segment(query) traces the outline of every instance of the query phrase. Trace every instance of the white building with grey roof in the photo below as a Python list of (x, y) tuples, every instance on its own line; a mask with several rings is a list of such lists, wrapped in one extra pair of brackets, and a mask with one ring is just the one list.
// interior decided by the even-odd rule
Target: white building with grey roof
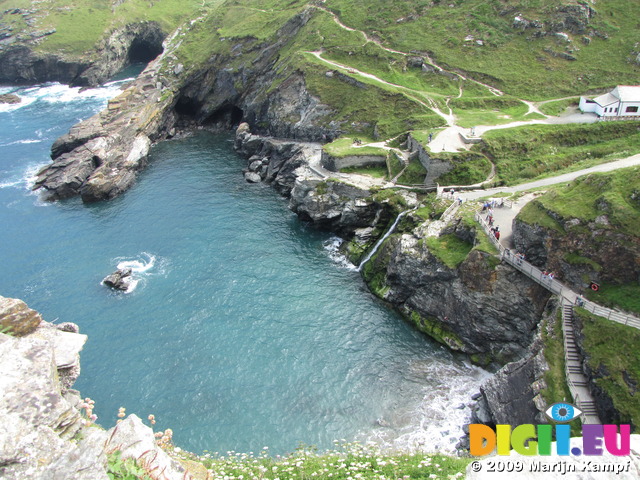
[(624, 86), (620, 85), (613, 89), (612, 91), (591, 99), (584, 97), (580, 98), (579, 108), (583, 112), (595, 113), (603, 119), (640, 119), (640, 86)]

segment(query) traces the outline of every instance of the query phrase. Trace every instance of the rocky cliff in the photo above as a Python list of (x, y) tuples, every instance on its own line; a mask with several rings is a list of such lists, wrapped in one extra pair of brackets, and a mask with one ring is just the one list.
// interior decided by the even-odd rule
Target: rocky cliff
[[(422, 204), (415, 193), (401, 190), (377, 190), (351, 183), (346, 179), (327, 177), (319, 170), (320, 156), (317, 151), (304, 153), (295, 143), (276, 141), (251, 134), (245, 125), (236, 134), (236, 148), (249, 158), (250, 168), (262, 170), (265, 181), (287, 185), (279, 190), (290, 199), (290, 207), (302, 220), (311, 222), (318, 228), (338, 233), (348, 241), (352, 261), (358, 261), (388, 229), (402, 211), (408, 213), (396, 230), (384, 243), (363, 269), (363, 275), (372, 291), (399, 310), (421, 330), (450, 348), (467, 353), (478, 363), (497, 366), (525, 357), (550, 295), (548, 291), (499, 260), (494, 255), (473, 249), (457, 267), (449, 267), (430, 250), (425, 239), (431, 235), (454, 235), (471, 248), (475, 241), (476, 232), (459, 218), (440, 232), (430, 233), (432, 221), (411, 212)], [(290, 160), (282, 160), (275, 152), (276, 146), (288, 156), (295, 152)]]
[(540, 326), (536, 332), (525, 356), (521, 359), (507, 364), (503, 367), (492, 377), (482, 384), (473, 413), (471, 423), (481, 423), (492, 426), (499, 424), (508, 424), (514, 426), (528, 423), (547, 424), (547, 419), (544, 413), (549, 406), (540, 393), (548, 387), (545, 380), (545, 374), (549, 369), (549, 364), (545, 358), (544, 345), (542, 334), (543, 329), (549, 334), (562, 336), (562, 332), (553, 331), (558, 327), (555, 321), (559, 304), (555, 298), (551, 298), (546, 306)]
[(531, 202), (516, 218), (513, 225), (513, 239), (516, 250), (523, 252), (531, 263), (542, 269), (553, 271), (562, 282), (581, 292), (592, 282), (617, 285), (636, 282), (640, 276), (640, 239), (633, 225), (640, 211), (637, 170), (632, 170), (615, 174), (592, 175), (578, 179), (559, 192), (553, 192)]
[(415, 323), (417, 327), (453, 349), (468, 353), (477, 363), (498, 365), (523, 357), (526, 353), (549, 296), (547, 291), (509, 266), (498, 263), (493, 255), (477, 250), (472, 250), (464, 261), (454, 268), (449, 267), (436, 257), (422, 239), (419, 230), (415, 230), (391, 236), (365, 270), (365, 278), (375, 283), (377, 293), (396, 307)]
[(171, 95), (162, 96), (164, 84), (158, 76), (159, 61), (151, 63), (132, 85), (115, 98), (110, 101), (107, 109), (75, 126), (65, 135), (57, 140), (52, 147), (53, 163), (39, 172), (33, 189), (41, 189), (44, 193), (43, 197), (48, 200), (57, 200), (81, 194), (84, 201), (94, 201), (112, 198), (126, 191), (135, 181), (136, 173), (146, 165), (146, 158), (152, 141), (169, 131), (173, 118), (167, 108), (171, 100)]
[[(133, 63), (142, 62), (146, 63), (157, 57), (162, 51), (162, 42), (168, 33), (162, 31), (159, 23), (146, 21), (131, 22), (107, 32), (92, 50), (74, 54), (57, 50), (48, 50), (40, 48), (41, 43), (52, 35), (62, 35), (54, 28), (39, 28), (41, 20), (51, 13), (45, 8), (34, 6), (30, 8), (16, 8), (5, 10), (0, 15), (0, 84), (33, 84), (53, 81), (80, 86), (94, 86), (104, 82), (123, 68)], [(94, 25), (98, 28), (104, 25), (98, 22)]]
[[(53, 163), (39, 172), (35, 187), (44, 191), (44, 199), (55, 200), (80, 195), (87, 202), (112, 198), (128, 189), (134, 182), (137, 172), (145, 166), (149, 148), (152, 142), (171, 136), (177, 129), (204, 128), (229, 128), (244, 119), (258, 132), (276, 137), (312, 141), (332, 139), (339, 134), (339, 126), (330, 124), (330, 109), (307, 91), (303, 74), (297, 70), (279, 78), (278, 88), (272, 88), (276, 78), (275, 64), (280, 59), (280, 51), (310, 19), (312, 10), (308, 9), (286, 21), (272, 42), (260, 42), (250, 37), (237, 42), (228, 53), (214, 54), (203, 68), (186, 71), (175, 55), (184, 32), (178, 29), (164, 44), (164, 50), (122, 94), (110, 101), (107, 109), (75, 126), (52, 146)], [(122, 47), (122, 34), (107, 39)], [(232, 64), (240, 64), (239, 68), (227, 68)]]
[(153, 431), (142, 423), (138, 417), (131, 415), (115, 427), (107, 431), (96, 425), (90, 414), (91, 400), (83, 399), (72, 387), (80, 372), (79, 353), (87, 340), (86, 335), (78, 334), (78, 327), (73, 323), (53, 324), (45, 322), (40, 315), (20, 300), (0, 297), (0, 324), (2, 328), (0, 335), (0, 426), (0, 477), (9, 480), (34, 479), (107, 480), (107, 457), (120, 450), (123, 458), (133, 458), (150, 470), (164, 471), (164, 478), (182, 480), (191, 478), (182, 466), (170, 458), (156, 443)]

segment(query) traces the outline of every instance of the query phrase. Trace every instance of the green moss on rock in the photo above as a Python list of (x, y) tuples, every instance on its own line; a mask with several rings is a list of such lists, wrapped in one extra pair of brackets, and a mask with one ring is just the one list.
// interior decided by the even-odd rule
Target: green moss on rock
[(418, 329), (440, 343), (454, 350), (463, 350), (463, 342), (456, 334), (451, 331), (443, 324), (435, 318), (422, 316), (417, 311), (409, 311), (407, 317), (415, 324)]

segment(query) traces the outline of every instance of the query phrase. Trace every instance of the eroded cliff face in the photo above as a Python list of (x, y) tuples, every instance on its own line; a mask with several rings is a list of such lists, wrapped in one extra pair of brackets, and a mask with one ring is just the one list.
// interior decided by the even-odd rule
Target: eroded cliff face
[(480, 393), (477, 397), (477, 403), (474, 407), (471, 423), (482, 423), (493, 427), (498, 424), (506, 424), (514, 426), (529, 423), (547, 423), (545, 412), (548, 406), (541, 394), (547, 387), (544, 374), (550, 369), (545, 357), (542, 336), (542, 330), (546, 330), (547, 335), (562, 336), (562, 332), (555, 331), (558, 326), (555, 319), (560, 305), (556, 298), (551, 298), (545, 308), (540, 326), (536, 332), (525, 356), (520, 360), (506, 364), (493, 376), (481, 385)]
[(163, 471), (164, 478), (174, 480), (191, 478), (182, 466), (173, 460), (156, 444), (153, 431), (142, 423), (138, 417), (131, 415), (115, 427), (107, 431), (96, 425), (87, 417), (80, 394), (71, 388), (80, 373), (80, 354), (88, 336), (80, 334), (75, 324), (67, 323), (54, 325), (43, 320), (39, 313), (31, 309), (22, 300), (0, 297), (0, 323), (10, 334), (0, 333), (0, 426), (0, 477), (8, 480), (39, 479), (107, 480), (107, 456), (116, 450), (123, 451), (122, 458), (133, 458), (145, 462), (151, 470)]
[[(253, 38), (247, 38), (230, 47), (230, 54), (215, 54), (202, 70), (188, 71), (177, 60), (175, 49), (179, 46), (182, 31), (178, 30), (164, 43), (164, 50), (122, 94), (109, 102), (108, 108), (92, 118), (78, 124), (53, 144), (52, 151), (53, 163), (39, 172), (35, 188), (43, 190), (45, 199), (54, 200), (80, 195), (85, 202), (110, 199), (126, 191), (134, 182), (138, 171), (144, 168), (150, 144), (174, 135), (176, 130), (197, 128), (228, 129), (244, 120), (258, 133), (304, 141), (329, 140), (339, 135), (338, 126), (331, 124), (329, 108), (308, 92), (303, 74), (297, 71), (281, 74), (276, 83), (276, 66), (281, 50), (309, 20), (312, 14), (310, 9), (291, 18), (280, 30), (273, 42), (259, 42)], [(121, 34), (107, 40), (111, 50), (120, 51), (125, 43)], [(275, 182), (286, 190), (292, 188), (293, 178)]]
[(555, 273), (557, 278), (578, 292), (589, 286), (589, 282), (617, 284), (634, 282), (640, 278), (640, 238), (625, 234), (618, 229), (612, 227), (606, 214), (599, 216), (593, 221), (587, 221), (576, 218), (564, 218), (551, 211), (546, 212), (556, 223), (556, 228), (527, 223), (518, 218), (513, 221), (513, 239), (516, 250), (525, 254), (528, 261), (538, 267)]
[(365, 277), (373, 286), (374, 292), (395, 306), (416, 324), (418, 328), (453, 349), (469, 354), (475, 362), (486, 365), (499, 365), (522, 358), (526, 353), (550, 295), (547, 291), (506, 264), (500, 264), (494, 256), (474, 249), (457, 268), (449, 268), (430, 252), (426, 244), (415, 231), (392, 235), (364, 270)]
[(339, 136), (339, 127), (331, 123), (332, 109), (322, 103), (308, 91), (304, 75), (301, 71), (282, 66), (281, 52), (310, 20), (315, 10), (309, 8), (290, 18), (270, 41), (259, 41), (254, 38), (246, 38), (228, 46), (230, 53), (216, 54), (209, 61), (206, 68), (189, 74), (183, 81), (176, 95), (175, 109), (181, 116), (182, 125), (191, 126), (195, 125), (208, 127), (217, 126), (228, 129), (246, 121), (254, 133), (266, 136), (303, 141), (327, 141)]
[[(0, 84), (34, 84), (54, 81), (77, 86), (95, 86), (104, 82), (128, 65), (140, 62), (147, 63), (157, 57), (163, 50), (162, 43), (167, 34), (163, 31), (157, 22), (142, 22), (128, 24), (107, 33), (93, 51), (75, 55), (58, 52), (45, 52), (37, 46), (44, 37), (56, 33), (55, 29), (46, 31), (20, 32), (4, 27), (0, 33)], [(5, 11), (3, 15), (21, 15), (29, 21), (37, 16), (37, 12), (16, 10)]]

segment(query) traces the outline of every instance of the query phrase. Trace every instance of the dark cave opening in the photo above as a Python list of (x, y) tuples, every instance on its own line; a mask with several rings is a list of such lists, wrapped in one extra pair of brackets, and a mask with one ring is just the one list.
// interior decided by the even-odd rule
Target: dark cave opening
[(225, 104), (213, 112), (204, 122), (205, 125), (215, 125), (225, 127), (234, 127), (239, 125), (243, 119), (244, 115), (243, 110), (232, 104)]
[(163, 52), (162, 39), (158, 34), (151, 39), (145, 38), (135, 38), (130, 45), (128, 52), (128, 59), (130, 63), (148, 63), (154, 59)]
[(176, 113), (182, 116), (192, 117), (196, 117), (201, 107), (200, 103), (193, 99), (185, 96), (181, 96), (176, 103), (174, 108), (175, 108)]

